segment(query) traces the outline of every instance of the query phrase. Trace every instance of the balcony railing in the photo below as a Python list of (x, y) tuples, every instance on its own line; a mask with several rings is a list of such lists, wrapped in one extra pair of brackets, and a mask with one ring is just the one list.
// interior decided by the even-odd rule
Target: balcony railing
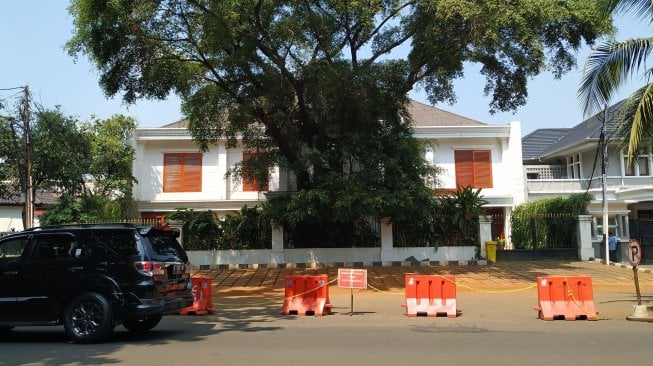
[[(537, 192), (545, 192), (549, 193), (556, 192), (560, 193), (602, 189), (602, 183), (600, 175), (590, 179), (569, 179), (566, 175), (566, 166), (558, 165), (539, 165), (537, 166), (525, 166), (527, 180), (526, 184), (528, 192), (532, 193)], [(608, 191), (612, 191), (621, 190), (625, 188), (649, 187), (653, 184), (650, 176), (643, 176), (639, 177), (631, 176), (608, 176), (606, 187)]]

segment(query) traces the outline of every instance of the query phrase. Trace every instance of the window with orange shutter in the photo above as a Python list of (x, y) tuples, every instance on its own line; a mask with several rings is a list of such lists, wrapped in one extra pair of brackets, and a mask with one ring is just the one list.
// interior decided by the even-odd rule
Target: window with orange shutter
[(248, 164), (248, 160), (256, 156), (256, 153), (252, 152), (243, 152), (242, 167), (242, 171), (243, 175), (242, 182), (243, 192), (249, 192), (268, 191), (268, 181), (260, 182), (252, 177), (254, 168)]
[(455, 150), (454, 154), (456, 177), (456, 185), (464, 187), (469, 185), (473, 188), (489, 188), (493, 187), (491, 152), (490, 150)]
[(164, 153), (163, 192), (201, 192), (202, 188), (202, 154), (198, 153)]

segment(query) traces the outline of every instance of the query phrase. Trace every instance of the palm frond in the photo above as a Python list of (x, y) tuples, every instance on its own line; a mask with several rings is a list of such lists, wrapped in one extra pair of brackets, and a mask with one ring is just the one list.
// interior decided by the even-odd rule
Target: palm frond
[(633, 158), (637, 156), (642, 143), (653, 140), (653, 83), (650, 83), (636, 91), (629, 97), (623, 106), (621, 111), (620, 120), (621, 132), (625, 138), (625, 142), (627, 142), (628, 162), (631, 163)]
[(620, 42), (610, 41), (599, 45), (590, 55), (586, 61), (578, 93), (585, 116), (598, 112), (607, 104), (627, 77), (635, 73), (645, 65), (645, 60), (653, 48), (653, 38), (639, 38)]
[(608, 4), (608, 8), (618, 14), (633, 13), (638, 19), (648, 19), (653, 22), (653, 0), (611, 0)]

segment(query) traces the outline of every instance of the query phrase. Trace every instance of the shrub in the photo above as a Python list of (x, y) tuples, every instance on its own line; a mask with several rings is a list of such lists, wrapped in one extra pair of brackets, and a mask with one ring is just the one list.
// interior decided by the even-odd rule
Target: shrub
[[(576, 219), (578, 215), (587, 214), (587, 206), (591, 200), (591, 195), (583, 193), (581, 194), (573, 194), (566, 198), (562, 197), (546, 198), (525, 203), (516, 207), (512, 214), (512, 241), (517, 249), (542, 249), (565, 243), (576, 243)], [(535, 242), (532, 241), (535, 235)]]

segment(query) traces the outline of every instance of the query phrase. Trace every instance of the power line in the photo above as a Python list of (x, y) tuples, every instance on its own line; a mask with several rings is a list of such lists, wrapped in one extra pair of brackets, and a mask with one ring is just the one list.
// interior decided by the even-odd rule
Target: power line
[(26, 87), (22, 86), (21, 86), (19, 87), (4, 88), (0, 88), (0, 91), (17, 90), (19, 89), (22, 90)]

